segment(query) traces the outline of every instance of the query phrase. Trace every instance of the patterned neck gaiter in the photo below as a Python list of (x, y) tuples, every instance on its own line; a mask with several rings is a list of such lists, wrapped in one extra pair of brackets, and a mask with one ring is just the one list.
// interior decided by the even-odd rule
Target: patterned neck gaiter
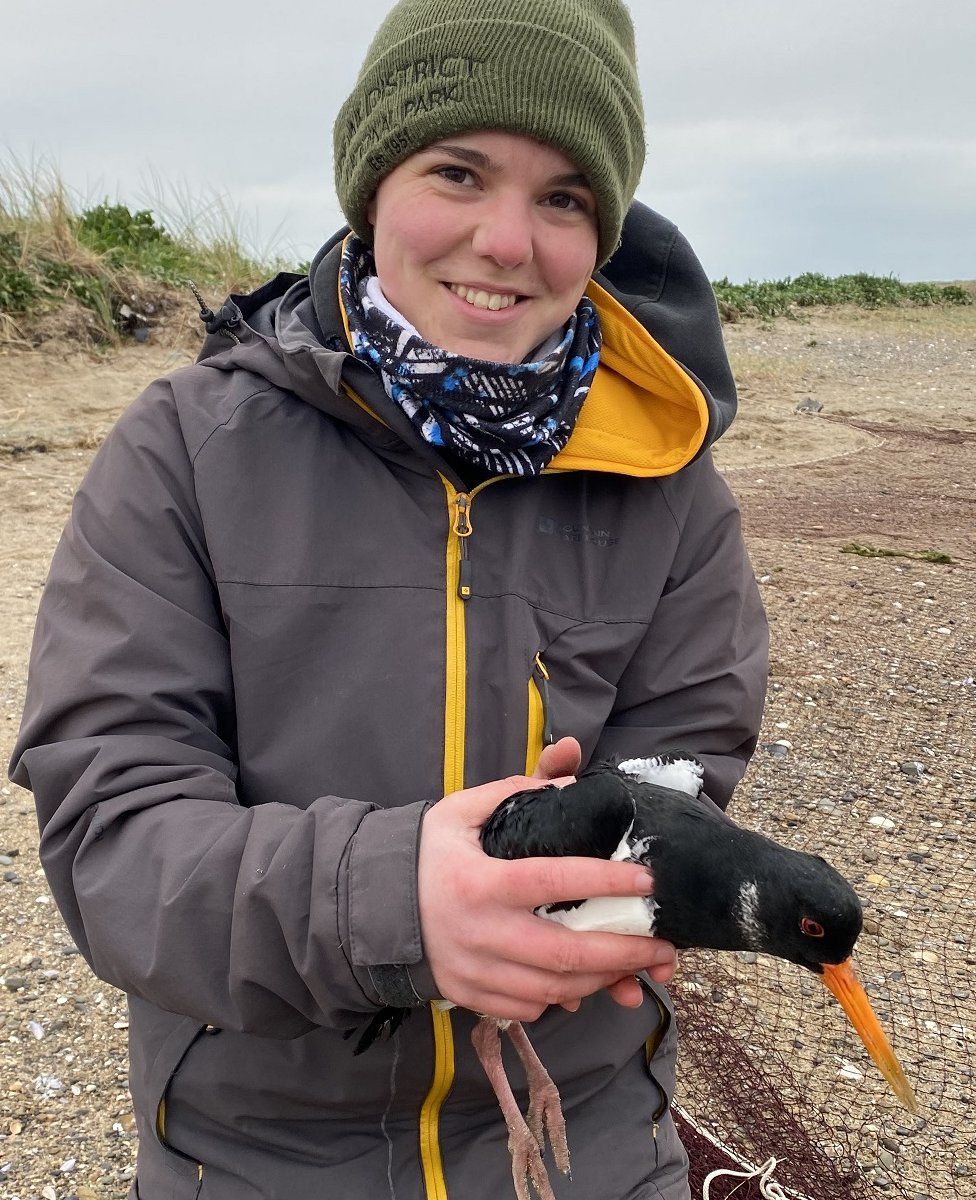
[(557, 347), (536, 362), (507, 364), (464, 358), (427, 343), (414, 330), (406, 329), (375, 305), (366, 291), (376, 268), (371, 252), (357, 237), (348, 237), (340, 267), (340, 291), (349, 324), (355, 356), (379, 373), (389, 398), (399, 406), (426, 442), (443, 449), (446, 456), (494, 475), (538, 475), (567, 444), (599, 364), (601, 339), (598, 315), (590, 300), (583, 296)]

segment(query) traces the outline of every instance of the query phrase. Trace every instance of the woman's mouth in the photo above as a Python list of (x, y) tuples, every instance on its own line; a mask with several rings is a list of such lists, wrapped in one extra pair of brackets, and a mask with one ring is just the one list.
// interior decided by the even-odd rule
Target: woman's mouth
[(519, 302), (519, 294), (500, 293), (460, 284), (451, 283), (446, 285), (450, 291), (476, 309), (498, 311), (512, 307)]

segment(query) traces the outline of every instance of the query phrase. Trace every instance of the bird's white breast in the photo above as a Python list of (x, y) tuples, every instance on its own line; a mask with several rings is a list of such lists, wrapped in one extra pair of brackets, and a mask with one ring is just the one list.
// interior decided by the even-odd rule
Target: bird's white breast
[(538, 915), (575, 931), (598, 931), (631, 935), (654, 936), (656, 912), (659, 906), (651, 897), (600, 897), (587, 899), (573, 909), (549, 911), (544, 907), (536, 910)]
[[(653, 936), (658, 905), (652, 897), (633, 896), (629, 897), (598, 897), (586, 899), (574, 908), (551, 911), (546, 906), (536, 909), (536, 914), (576, 931), (607, 932), (641, 936)], [(646, 852), (653, 838), (647, 837), (632, 840), (633, 821), (610, 859), (617, 861), (638, 861)]]

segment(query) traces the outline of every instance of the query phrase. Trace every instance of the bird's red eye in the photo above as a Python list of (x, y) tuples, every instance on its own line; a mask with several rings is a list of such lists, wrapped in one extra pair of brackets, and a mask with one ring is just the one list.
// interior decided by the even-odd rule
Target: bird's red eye
[(822, 925), (806, 916), (801, 919), (801, 930), (804, 935), (816, 938), (823, 938), (825, 935), (825, 931)]

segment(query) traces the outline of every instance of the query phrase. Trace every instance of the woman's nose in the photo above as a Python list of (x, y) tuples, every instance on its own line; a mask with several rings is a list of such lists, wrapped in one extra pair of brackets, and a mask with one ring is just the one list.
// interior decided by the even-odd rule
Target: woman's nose
[(524, 265), (533, 259), (533, 231), (531, 214), (522, 203), (499, 199), (488, 204), (481, 210), (473, 238), (473, 250), (480, 256), (491, 258), (503, 269), (511, 269)]

